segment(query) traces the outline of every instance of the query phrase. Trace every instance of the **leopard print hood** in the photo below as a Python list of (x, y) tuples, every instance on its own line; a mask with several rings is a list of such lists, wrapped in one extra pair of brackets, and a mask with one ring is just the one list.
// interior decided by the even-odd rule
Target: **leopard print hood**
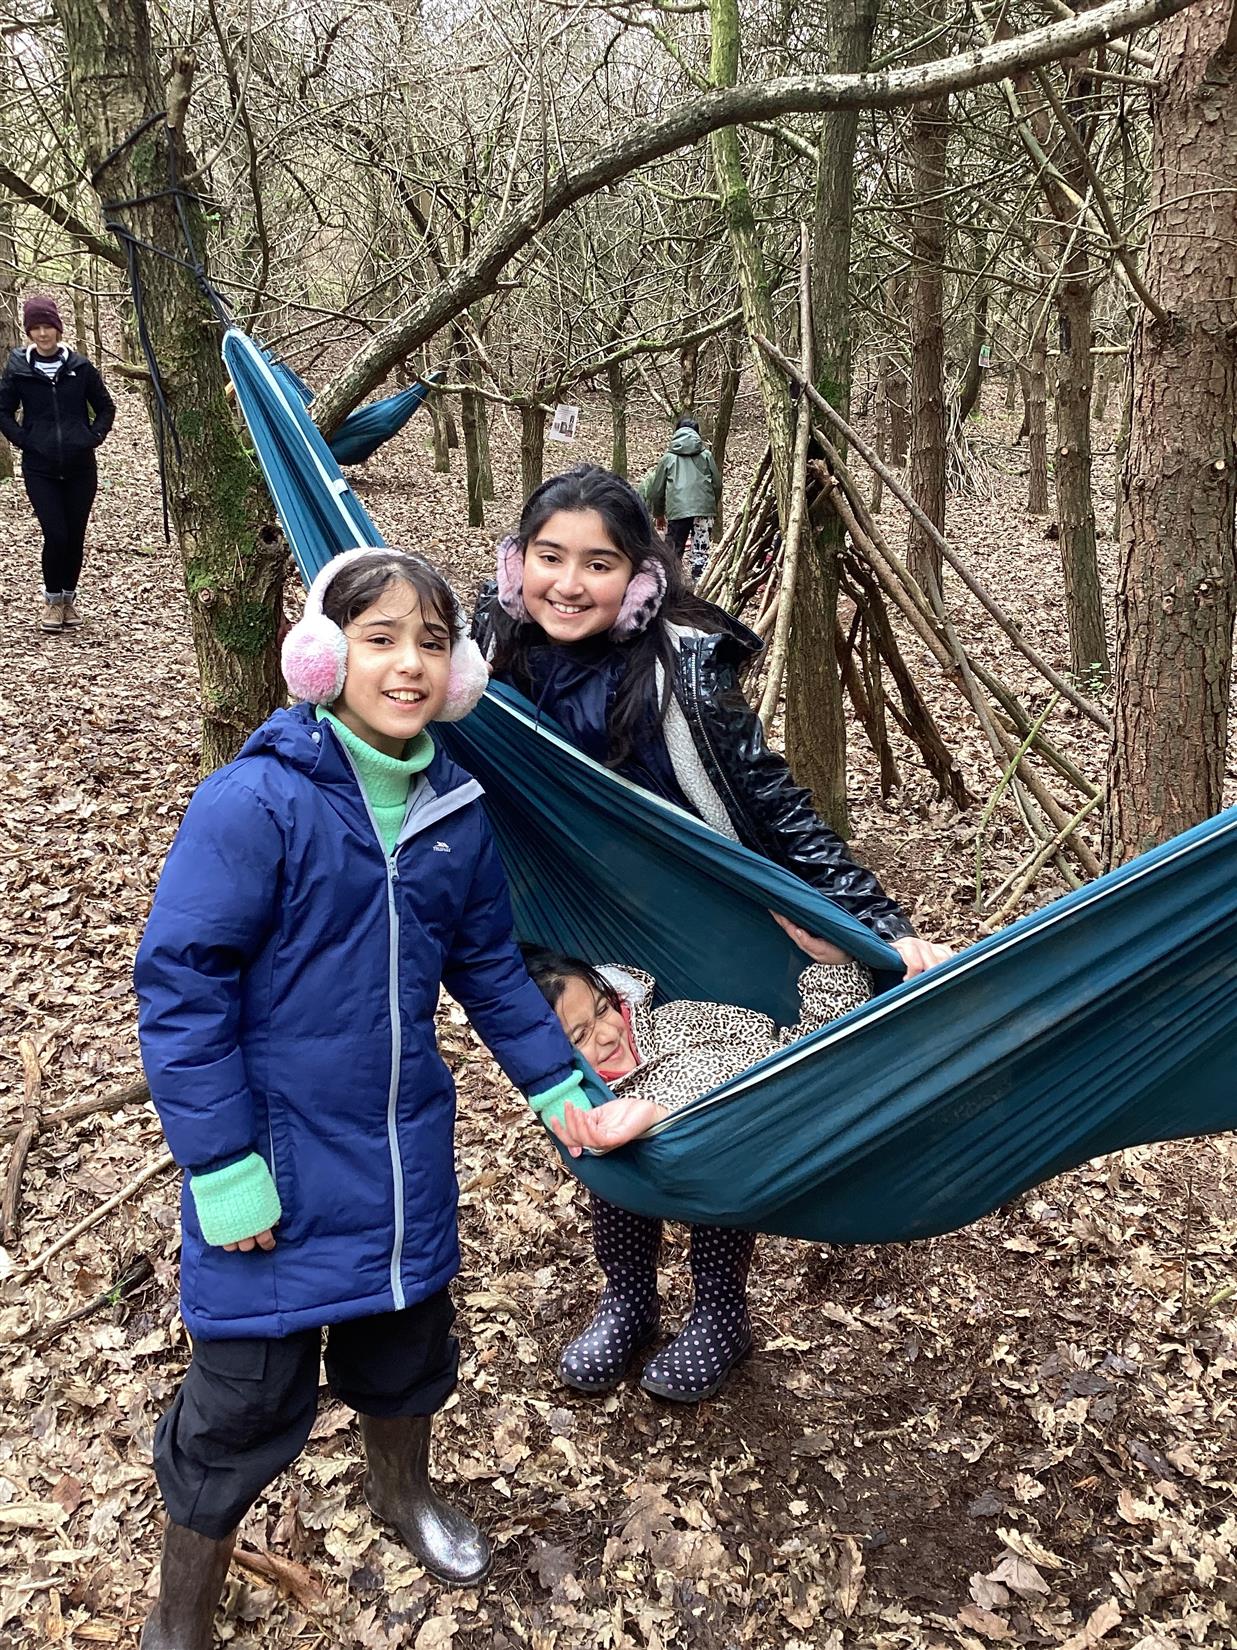
[(616, 964), (601, 965), (599, 972), (626, 1003), (640, 1065), (609, 1085), (615, 1094), (649, 1099), (673, 1111), (745, 1071), (761, 1059), (860, 1006), (873, 993), (870, 971), (856, 963), (834, 966), (810, 965), (799, 980), (801, 1016), (796, 1025), (782, 1029), (767, 1015), (732, 1004), (678, 1000), (654, 1008), (655, 980), (642, 970)]

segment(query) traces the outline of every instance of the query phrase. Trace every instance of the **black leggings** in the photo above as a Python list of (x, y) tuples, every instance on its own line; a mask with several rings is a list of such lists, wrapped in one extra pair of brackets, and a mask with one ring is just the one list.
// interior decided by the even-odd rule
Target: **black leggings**
[(23, 468), (23, 477), (26, 489), (43, 534), (42, 567), (44, 590), (48, 595), (71, 594), (76, 590), (83, 562), (85, 533), (97, 489), (97, 467), (92, 458), (88, 465), (75, 466), (61, 477), (48, 476)]

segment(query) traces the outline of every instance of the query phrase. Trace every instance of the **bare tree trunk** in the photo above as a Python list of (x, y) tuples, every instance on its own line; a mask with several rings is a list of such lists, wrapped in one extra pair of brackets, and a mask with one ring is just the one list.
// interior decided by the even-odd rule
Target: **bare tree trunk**
[(1111, 529), (1111, 536), (1114, 543), (1120, 543), (1123, 512), (1123, 487), (1121, 479), (1126, 465), (1131, 433), (1133, 404), (1133, 374), (1131, 360), (1127, 358), (1123, 374), (1120, 424), (1115, 449), (1115, 455), (1118, 473), (1118, 483), (1115, 496)]
[(540, 404), (521, 406), (521, 475), (523, 494), (525, 500), (541, 483), (544, 471), (544, 450), (546, 415)]
[[(189, 266), (182, 220), (166, 191), (172, 150), (181, 176), (191, 177), (196, 167), (179, 130), (146, 118), (169, 104), (144, 0), (115, 0), (105, 7), (88, 0), (54, 0), (64, 37), (71, 110), (90, 174), (102, 199), (135, 202), (120, 213), (136, 239), (163, 255), (139, 253), (145, 321), (179, 439), (179, 450), (168, 440), (168, 502), (184, 567), (202, 695), (202, 768), (209, 770), (232, 756), (244, 738), (284, 697), (277, 645), (285, 554), (269, 527), (270, 503), (240, 440), (227, 400), (217, 332)], [(206, 263), (206, 230), (197, 198), (190, 193), (181, 198), (194, 258)], [(172, 57), (173, 83), (187, 99), (193, 65), (191, 55)]]
[(890, 362), (884, 375), (882, 393), (888, 411), (889, 427), (889, 458), (892, 465), (901, 469), (907, 462), (910, 439), (909, 378), (901, 362)]
[[(944, 379), (944, 294), (943, 271), (948, 223), (943, 202), (932, 197), (942, 194), (947, 184), (948, 98), (918, 105), (912, 117), (910, 147), (915, 204), (912, 218), (911, 409), (910, 492), (937, 531), (944, 532), (946, 499), (946, 436)], [(918, 524), (912, 521), (907, 544), (911, 571), (925, 588), (941, 579), (942, 565), (938, 548)]]
[(1060, 337), (1056, 401), (1057, 442), (1055, 472), (1057, 505), (1072, 673), (1093, 692), (1095, 680), (1108, 678), (1108, 661), (1102, 594), (1100, 589), (1092, 489), (1091, 406), (1093, 357), (1090, 352), (1092, 294), (1087, 273), (1088, 253), (1078, 243), (1069, 253), (1058, 293)]
[(612, 362), (607, 365), (607, 372), (612, 424), (612, 442), (611, 469), (616, 474), (626, 479), (628, 468), (627, 433), (627, 383), (622, 363)]
[(475, 421), (475, 438), (480, 477), (481, 497), (486, 500), (492, 500), (495, 496), (495, 488), (491, 463), (488, 427), (488, 406), (484, 398), (478, 395), (473, 398), (473, 410)]
[(432, 430), (434, 465), (434, 471), (438, 473), (450, 473), (450, 455), (447, 437), (447, 420), (445, 408), (445, 398), (433, 390), (429, 397), (429, 410), (432, 422)]
[(100, 287), (99, 272), (99, 262), (96, 256), (92, 255), (89, 260), (88, 265), (91, 289), (90, 294), (90, 305), (93, 348), (92, 359), (101, 367), (104, 357), (104, 343), (99, 292)]
[(1027, 510), (1030, 515), (1046, 515), (1049, 509), (1046, 420), (1046, 363), (1047, 341), (1042, 325), (1031, 342), (1028, 368), (1019, 370), (1023, 386), (1029, 467)]
[(1102, 424), (1106, 419), (1113, 374), (1109, 364), (1111, 357), (1101, 357), (1094, 373), (1093, 410), (1095, 423)]
[(469, 526), (476, 527), (484, 526), (484, 468), (483, 433), (478, 414), (481, 399), (469, 390), (461, 393), (461, 407), (466, 467), (466, 482)]
[[(696, 407), (699, 385), (700, 341), (695, 340), (681, 345), (679, 353), (680, 378), (679, 385), (678, 410), (683, 413), (692, 413)], [(684, 311), (693, 315), (699, 310), (702, 290), (702, 282), (698, 246), (689, 253), (691, 261), (687, 267), (684, 283)]]
[[(839, 557), (845, 537), (837, 512), (826, 509), (808, 516), (787, 658), (786, 749), (797, 778), (811, 790), (819, 814), (841, 835), (848, 835), (847, 782), (847, 731), (836, 643)], [(820, 126), (813, 224), (812, 267), (812, 351), (817, 389), (846, 417), (849, 412), (852, 374), (852, 342), (850, 320), (850, 272), (857, 114), (848, 112), (826, 115)], [(877, 8), (876, 0), (837, 0), (825, 10), (825, 40), (829, 72), (855, 72), (868, 66)]]
[(1237, 257), (1237, 190), (1216, 187), (1219, 179), (1232, 180), (1237, 144), (1237, 28), (1226, 0), (1204, 0), (1160, 25), (1153, 92), (1151, 166), (1143, 276), (1152, 300), (1172, 318), (1166, 326), (1144, 310), (1137, 319), (1132, 358), (1134, 416), (1122, 483), (1124, 497), (1118, 593), (1114, 720), (1104, 857), (1111, 863), (1124, 860), (1213, 814), (1222, 806), (1234, 620), (1235, 512), (1237, 508)]
[(986, 242), (981, 238), (977, 277), (978, 283), (975, 295), (971, 339), (965, 376), (959, 390), (958, 409), (959, 423), (963, 423), (980, 407), (985, 370), (982, 364), (982, 351), (989, 338), (988, 325), (989, 295), (986, 278), (982, 272), (986, 256)]
[(84, 254), (79, 253), (73, 257), (72, 268), (72, 302), (74, 325), (74, 346), (80, 351), (85, 352), (87, 345), (87, 310), (85, 289), (87, 277), (87, 261)]
[[(723, 472), (730, 431), (741, 378), (741, 369), (737, 360), (737, 341), (728, 333), (721, 341), (719, 363), (719, 394), (717, 415), (714, 420), (710, 445), (720, 473)], [(716, 526), (721, 526), (721, 504)]]
[[(724, 127), (710, 134), (710, 149), (721, 201), (722, 215), (734, 256), (745, 327), (749, 335), (761, 334), (772, 339), (776, 332), (771, 286), (750, 191), (744, 170), (739, 135), (733, 127)], [(760, 393), (770, 444), (775, 495), (781, 522), (788, 521), (792, 484), (792, 435), (789, 385), (760, 349), (753, 346), (751, 359)], [(741, 30), (737, 0), (710, 0), (711, 43), (710, 80), (716, 88), (737, 84)]]
[[(7, 362), (8, 355), (21, 341), (19, 310), (20, 275), (13, 233), (13, 208), (11, 200), (0, 198), (0, 363)], [(7, 440), (0, 438), (0, 480), (12, 480), (15, 472), (13, 450)]]

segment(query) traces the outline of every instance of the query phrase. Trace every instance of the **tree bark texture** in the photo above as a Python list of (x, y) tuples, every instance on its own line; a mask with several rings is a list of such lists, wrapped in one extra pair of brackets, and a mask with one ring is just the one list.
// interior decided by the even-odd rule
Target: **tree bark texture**
[(1152, 298), (1171, 316), (1171, 326), (1158, 325), (1146, 310), (1137, 319), (1132, 358), (1134, 416), (1122, 481), (1124, 503), (1119, 554), (1114, 721), (1105, 848), (1110, 864), (1127, 859), (1219, 811), (1225, 770), (1234, 614), (1234, 519), (1237, 504), (1237, 37), (1228, 0), (1204, 0), (1160, 29), (1152, 101), (1150, 216), (1142, 273)]
[(611, 470), (616, 474), (626, 479), (628, 467), (627, 432), (627, 383), (622, 363), (612, 362), (607, 365), (607, 377), (611, 412), (612, 432)]
[(1029, 366), (1019, 369), (1024, 398), (1024, 420), (1027, 437), (1029, 466), (1027, 510), (1030, 515), (1046, 515), (1049, 509), (1046, 412), (1046, 363), (1047, 343), (1044, 331), (1040, 326), (1029, 346)]
[[(1093, 298), (1087, 243), (1077, 231), (1076, 199), (1086, 197), (1088, 180), (1085, 162), (1067, 142), (1054, 151), (1056, 172), (1043, 173), (1044, 197), (1057, 225), (1052, 237), (1053, 254), (1061, 263), (1055, 299), (1059, 334), (1055, 396), (1056, 440), (1054, 474), (1071, 668), (1078, 681), (1091, 684), (1108, 676), (1108, 656), (1102, 593), (1099, 578), (1092, 487), (1091, 409), (1094, 375), (1091, 343)], [(1088, 115), (1094, 84), (1083, 65), (1074, 65), (1068, 70), (1065, 109), (1083, 146), (1090, 143), (1095, 123)], [(1049, 113), (1042, 108), (1031, 121), (1042, 146), (1052, 142)]]
[[(681, 345), (679, 353), (679, 379), (678, 412), (686, 414), (694, 414), (698, 397), (701, 341), (696, 337)], [(688, 251), (689, 262), (685, 272), (683, 284), (685, 314), (696, 314), (701, 306), (702, 279), (699, 259), (700, 248), (693, 244)]]
[[(937, 99), (916, 109), (911, 121), (911, 167), (915, 202), (912, 216), (911, 359), (911, 442), (909, 486), (914, 499), (939, 532), (944, 532), (946, 499), (946, 430), (944, 376), (944, 261), (948, 226), (944, 203), (936, 199), (947, 187), (948, 99)], [(939, 550), (919, 525), (912, 521), (907, 542), (910, 570), (925, 589), (941, 580), (942, 566)]]
[[(786, 750), (798, 780), (810, 788), (819, 813), (840, 836), (850, 834), (847, 801), (847, 729), (837, 648), (838, 559), (844, 546), (844, 531), (835, 510), (814, 511), (806, 521), (787, 662)], [(845, 417), (849, 416), (852, 372), (850, 276), (857, 113), (845, 110), (825, 116), (820, 125), (813, 219), (811, 280), (814, 380), (817, 388)], [(824, 11), (826, 57), (830, 72), (859, 72), (869, 65), (878, 0), (837, 0)]]
[(433, 460), (434, 471), (440, 473), (450, 473), (450, 458), (447, 423), (443, 399), (435, 390), (429, 397), (429, 409), (432, 422)]
[[(744, 167), (738, 129), (725, 127), (712, 133), (709, 144), (720, 195), (722, 215), (734, 256), (745, 328), (749, 337), (759, 333), (771, 338), (777, 336), (770, 281)], [(792, 423), (788, 383), (759, 348), (752, 347), (751, 356), (766, 421), (772, 457), (775, 491), (781, 523), (788, 520), (792, 480)], [(710, 78), (716, 88), (733, 87), (738, 75), (740, 24), (737, 0), (710, 0), (711, 42)]]
[[(134, 138), (135, 130), (169, 103), (143, 0), (120, 0), (103, 7), (86, 0), (56, 0), (55, 11), (64, 32), (71, 112), (101, 201), (137, 201), (114, 212), (132, 234), (164, 255), (138, 254), (147, 326), (180, 446), (167, 442), (168, 502), (183, 565), (202, 695), (202, 767), (205, 772), (231, 758), (253, 727), (285, 698), (276, 641), (282, 608), (284, 552), (268, 528), (271, 509), (257, 469), (244, 450), (227, 400), (217, 327), (190, 270), (183, 266), (188, 251), (174, 200), (167, 195), (173, 148), (181, 176), (192, 174), (195, 164), (181, 137), (160, 118)], [(197, 258), (206, 262), (206, 235), (200, 207), (192, 195), (182, 199)], [(182, 58), (176, 70), (190, 75), (192, 63)], [(153, 424), (158, 413), (148, 398)]]
[[(720, 341), (719, 366), (718, 408), (712, 426), (710, 446), (719, 470), (724, 474), (725, 459), (734, 411), (741, 379), (741, 372), (737, 357), (737, 339), (728, 331)], [(719, 504), (719, 512), (715, 527), (720, 530), (724, 506), (724, 498)]]
[(959, 389), (958, 404), (958, 419), (960, 424), (980, 409), (985, 369), (982, 364), (982, 348), (989, 339), (989, 293), (986, 279), (982, 271), (985, 258), (985, 246), (981, 244), (976, 277), (978, 283), (974, 297), (972, 332), (965, 375)]
[(1092, 692), (1096, 681), (1108, 677), (1108, 657), (1103, 602), (1099, 577), (1092, 486), (1091, 407), (1094, 362), (1090, 352), (1092, 301), (1085, 249), (1077, 241), (1067, 257), (1057, 299), (1060, 348), (1057, 376), (1055, 482), (1072, 674)]
[(461, 407), (466, 469), (466, 484), (469, 527), (484, 527), (484, 467), (483, 436), (478, 415), (480, 400), (473, 392), (466, 390), (461, 393)]
[(524, 405), (520, 407), (521, 421), (521, 476), (523, 495), (525, 499), (541, 484), (544, 472), (544, 453), (546, 414), (540, 405)]

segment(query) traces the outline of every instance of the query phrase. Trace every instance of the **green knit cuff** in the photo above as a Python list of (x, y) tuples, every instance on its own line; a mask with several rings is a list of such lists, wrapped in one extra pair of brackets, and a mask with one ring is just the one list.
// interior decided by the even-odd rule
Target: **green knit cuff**
[(283, 1215), (277, 1189), (266, 1163), (256, 1152), (225, 1168), (191, 1176), (189, 1184), (204, 1241), (210, 1246), (221, 1246), (255, 1236), (275, 1226)]
[(547, 1129), (552, 1121), (563, 1122), (565, 1107), (569, 1102), (581, 1111), (593, 1108), (585, 1090), (582, 1074), (577, 1070), (550, 1088), (538, 1094), (529, 1096), (529, 1104)]

